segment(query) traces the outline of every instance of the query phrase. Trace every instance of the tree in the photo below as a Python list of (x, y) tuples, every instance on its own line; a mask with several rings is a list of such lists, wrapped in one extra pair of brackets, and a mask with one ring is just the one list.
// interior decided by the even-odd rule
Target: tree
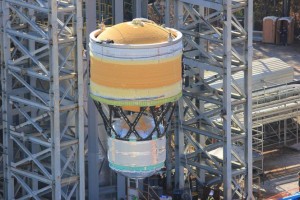
[(262, 30), (263, 20), (264, 17), (269, 16), (278, 16), (276, 17), (290, 16), (295, 18), (295, 33), (297, 37), (300, 33), (300, 1), (298, 0), (254, 0), (254, 30)]

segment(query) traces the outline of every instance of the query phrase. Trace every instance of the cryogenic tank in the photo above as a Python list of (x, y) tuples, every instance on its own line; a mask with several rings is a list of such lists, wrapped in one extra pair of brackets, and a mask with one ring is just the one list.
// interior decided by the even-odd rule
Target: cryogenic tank
[(182, 94), (182, 69), (181, 65), (182, 47), (182, 34), (176, 30), (162, 27), (147, 19), (135, 19), (132, 21), (123, 23), (107, 28), (102, 25), (101, 29), (95, 31), (90, 34), (90, 58), (91, 62), (90, 75), (90, 94), (94, 101), (104, 121), (108, 137), (108, 160), (112, 169), (129, 177), (134, 178), (141, 178), (149, 176), (161, 169), (164, 165), (166, 153), (166, 143), (165, 135), (175, 106), (174, 102), (180, 98)]

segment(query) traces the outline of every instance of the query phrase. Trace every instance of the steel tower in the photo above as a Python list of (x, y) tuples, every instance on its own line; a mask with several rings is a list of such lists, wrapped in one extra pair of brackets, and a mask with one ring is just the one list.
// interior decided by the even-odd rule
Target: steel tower
[[(81, 0), (52, 1), (48, 0), (0, 0), (2, 8), (1, 44), (2, 62), (1, 77), (3, 104), (3, 128), (5, 199), (24, 198), (35, 198), (68, 199), (72, 197), (84, 200), (84, 133), (82, 47), (82, 33)], [(175, 0), (175, 19), (177, 28), (181, 30), (185, 37), (184, 78), (184, 97), (180, 103), (177, 112), (177, 123), (175, 135), (175, 151), (176, 187), (184, 188), (184, 169), (188, 170), (189, 174), (195, 176), (201, 186), (222, 186), (225, 199), (240, 198), (252, 199), (252, 173), (251, 88), (252, 38), (252, 24), (253, 4), (251, 0)], [(241, 89), (231, 75), (238, 72), (243, 72), (244, 82)], [(165, 24), (169, 24), (171, 9), (165, 9)], [(235, 110), (245, 109), (243, 118), (236, 118)], [(123, 12), (116, 12), (116, 22), (123, 22)], [(94, 183), (91, 178), (90, 183), (96, 185), (89, 192), (98, 191), (99, 184)], [(143, 16), (140, 7), (136, 7), (136, 17)], [(90, 139), (91, 142), (98, 142), (98, 135), (94, 134)], [(91, 144), (96, 148), (94, 152), (96, 160), (99, 144)], [(125, 193), (125, 187), (118, 187), (118, 194)], [(124, 185), (124, 178), (118, 177), (119, 186)], [(100, 171), (98, 166), (93, 168), (92, 175)], [(218, 89), (213, 86), (218, 83), (223, 85), (222, 89)], [(122, 8), (122, 3), (117, 3), (114, 8)], [(115, 187), (109, 187), (111, 192), (115, 192)], [(137, 6), (145, 0), (137, 0)], [(170, 5), (170, 1), (166, 0), (166, 6)], [(216, 157), (217, 152), (222, 156)]]
[[(186, 168), (189, 175), (193, 175), (201, 186), (208, 186), (212, 188), (222, 188), (224, 199), (253, 199), (252, 190), (252, 132), (251, 107), (252, 103), (251, 96), (252, 56), (252, 30), (253, 0), (175, 0), (175, 16), (176, 28), (183, 32), (185, 45), (183, 62), (184, 74), (184, 95), (177, 111), (177, 123), (175, 135), (175, 186), (181, 189), (185, 187), (184, 173)], [(231, 75), (242, 71), (244, 81), (241, 88)], [(244, 114), (243, 118), (237, 118), (234, 111), (238, 108), (244, 108)], [(222, 85), (221, 89), (215, 88), (217, 83)]]
[(72, 198), (85, 199), (84, 148), (84, 121), (83, 102), (82, 35), (82, 0), (53, 1), (49, 0), (2, 0), (2, 29), (3, 34), (2, 41), (3, 45), (1, 50), (3, 54), (1, 79), (2, 83), (3, 109), (3, 128), (5, 199), (13, 199), (17, 198), (24, 199), (30, 198), (37, 199), (68, 199)]

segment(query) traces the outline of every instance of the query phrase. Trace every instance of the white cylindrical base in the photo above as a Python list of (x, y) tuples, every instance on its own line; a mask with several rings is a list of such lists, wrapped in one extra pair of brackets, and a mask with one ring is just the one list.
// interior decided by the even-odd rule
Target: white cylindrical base
[(165, 135), (164, 137), (156, 139), (145, 141), (130, 141), (118, 140), (114, 138), (108, 137), (108, 157), (110, 168), (128, 177), (133, 178), (143, 178), (148, 177), (152, 175), (163, 167), (166, 157), (166, 140)]

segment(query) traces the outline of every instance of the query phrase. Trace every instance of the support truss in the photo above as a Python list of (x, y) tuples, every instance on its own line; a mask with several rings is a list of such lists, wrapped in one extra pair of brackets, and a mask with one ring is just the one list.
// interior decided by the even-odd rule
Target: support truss
[[(183, 60), (184, 70), (184, 95), (182, 100), (179, 104), (178, 115), (179, 124), (175, 135), (176, 175), (175, 185), (179, 188), (184, 188), (184, 168), (188, 170), (189, 175), (195, 176), (200, 187), (208, 186), (212, 188), (222, 190), (224, 199), (252, 199), (252, 135), (251, 104), (252, 48), (252, 14), (253, 4), (252, 0), (177, 0), (175, 7), (177, 27), (184, 35), (184, 56)], [(242, 70), (244, 81), (243, 87), (238, 86), (232, 75)], [(234, 114), (234, 110), (241, 108), (244, 110), (244, 114), (240, 119)], [(219, 90), (214, 88), (215, 83), (220, 83), (224, 86)]]
[(4, 57), (2, 68), (3, 124), (4, 130), (4, 157), (5, 199), (70, 199), (76, 197), (76, 199), (85, 199), (84, 172), (84, 134), (83, 93), (82, 50), (82, 13), (81, 0), (2, 0), (3, 16), (2, 25), (3, 35), (2, 39), (3, 43), (1, 51)]

